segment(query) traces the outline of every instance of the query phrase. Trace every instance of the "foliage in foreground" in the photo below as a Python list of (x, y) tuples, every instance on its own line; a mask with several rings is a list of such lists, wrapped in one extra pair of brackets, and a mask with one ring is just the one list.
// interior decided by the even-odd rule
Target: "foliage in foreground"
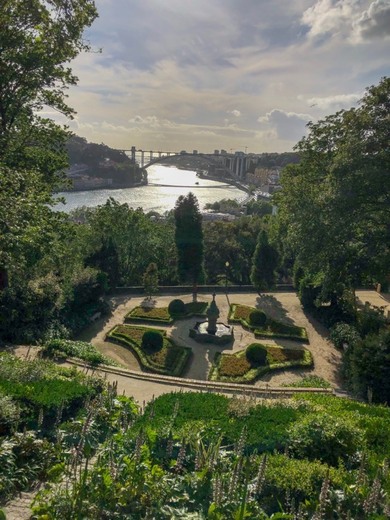
[[(389, 446), (389, 437), (373, 444), (370, 439), (371, 429), (375, 422), (385, 428), (389, 426), (390, 417), (387, 409), (323, 396), (306, 396), (295, 401), (257, 403), (251, 400), (233, 399), (211, 394), (165, 394), (147, 407), (131, 427), (128, 421), (117, 420), (120, 430), (108, 438), (97, 453), (93, 467), (86, 460), (77, 472), (68, 466), (66, 470), (69, 486), (52, 483), (39, 493), (34, 508), (37, 519), (54, 518), (60, 520), (70, 518), (153, 518), (157, 519), (186, 518), (218, 520), (251, 518), (328, 519), (383, 519), (389, 512), (388, 492), (390, 488), (388, 465), (384, 457)], [(264, 434), (273, 440), (275, 434), (279, 435), (279, 444), (259, 444)]]

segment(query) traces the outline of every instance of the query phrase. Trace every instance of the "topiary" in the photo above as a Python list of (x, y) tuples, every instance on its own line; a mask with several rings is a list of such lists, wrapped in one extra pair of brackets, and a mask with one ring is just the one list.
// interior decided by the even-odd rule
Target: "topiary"
[(145, 350), (156, 352), (162, 348), (163, 344), (163, 338), (162, 334), (157, 331), (152, 330), (148, 330), (143, 334), (142, 339), (142, 348)]
[(186, 314), (186, 308), (184, 302), (180, 299), (174, 299), (169, 303), (168, 307), (168, 311), (170, 315)]
[(249, 345), (246, 350), (246, 357), (249, 362), (254, 365), (264, 365), (266, 364), (267, 356), (267, 350), (261, 345), (257, 343), (252, 343), (254, 344)]
[(259, 326), (261, 327), (265, 325), (267, 319), (266, 315), (263, 311), (259, 310), (255, 310), (250, 313), (249, 317), (249, 321), (250, 325), (255, 326)]

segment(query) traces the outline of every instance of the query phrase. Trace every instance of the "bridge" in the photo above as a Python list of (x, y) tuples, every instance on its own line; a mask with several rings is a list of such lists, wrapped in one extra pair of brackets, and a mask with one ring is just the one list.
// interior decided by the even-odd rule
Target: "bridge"
[(222, 153), (206, 154), (195, 151), (191, 153), (183, 151), (179, 152), (175, 151), (149, 151), (138, 149), (133, 145), (129, 150), (120, 150), (131, 155), (131, 160), (138, 163), (142, 168), (146, 169), (153, 164), (160, 163), (169, 162), (173, 156), (192, 157), (203, 159), (209, 164), (217, 177), (229, 177), (239, 181), (243, 179), (247, 168), (247, 156), (242, 152), (237, 152), (233, 154)]

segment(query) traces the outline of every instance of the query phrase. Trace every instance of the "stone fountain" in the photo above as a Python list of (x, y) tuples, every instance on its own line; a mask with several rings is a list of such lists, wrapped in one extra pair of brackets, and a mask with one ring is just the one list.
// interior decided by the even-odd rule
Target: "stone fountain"
[(189, 336), (197, 341), (201, 343), (207, 343), (224, 344), (228, 343), (234, 339), (233, 327), (217, 321), (220, 315), (219, 310), (215, 301), (215, 292), (213, 298), (206, 311), (207, 321), (200, 322), (196, 322), (195, 326), (189, 330)]

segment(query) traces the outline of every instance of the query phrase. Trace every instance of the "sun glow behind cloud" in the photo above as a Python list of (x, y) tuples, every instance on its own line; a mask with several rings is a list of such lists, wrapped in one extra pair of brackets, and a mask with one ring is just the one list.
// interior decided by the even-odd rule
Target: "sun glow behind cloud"
[(70, 103), (79, 113), (71, 126), (75, 132), (93, 141), (104, 142), (114, 147), (179, 150), (183, 149), (209, 151), (219, 148), (257, 152), (289, 150), (305, 132), (305, 125), (339, 109), (352, 106), (362, 94), (366, 86), (378, 82), (388, 71), (389, 24), (390, 0), (291, 0), (197, 0), (96, 0), (100, 16), (86, 36), (94, 47), (103, 49), (103, 53), (92, 53), (78, 57), (73, 67), (79, 78), (79, 86), (70, 90)]

